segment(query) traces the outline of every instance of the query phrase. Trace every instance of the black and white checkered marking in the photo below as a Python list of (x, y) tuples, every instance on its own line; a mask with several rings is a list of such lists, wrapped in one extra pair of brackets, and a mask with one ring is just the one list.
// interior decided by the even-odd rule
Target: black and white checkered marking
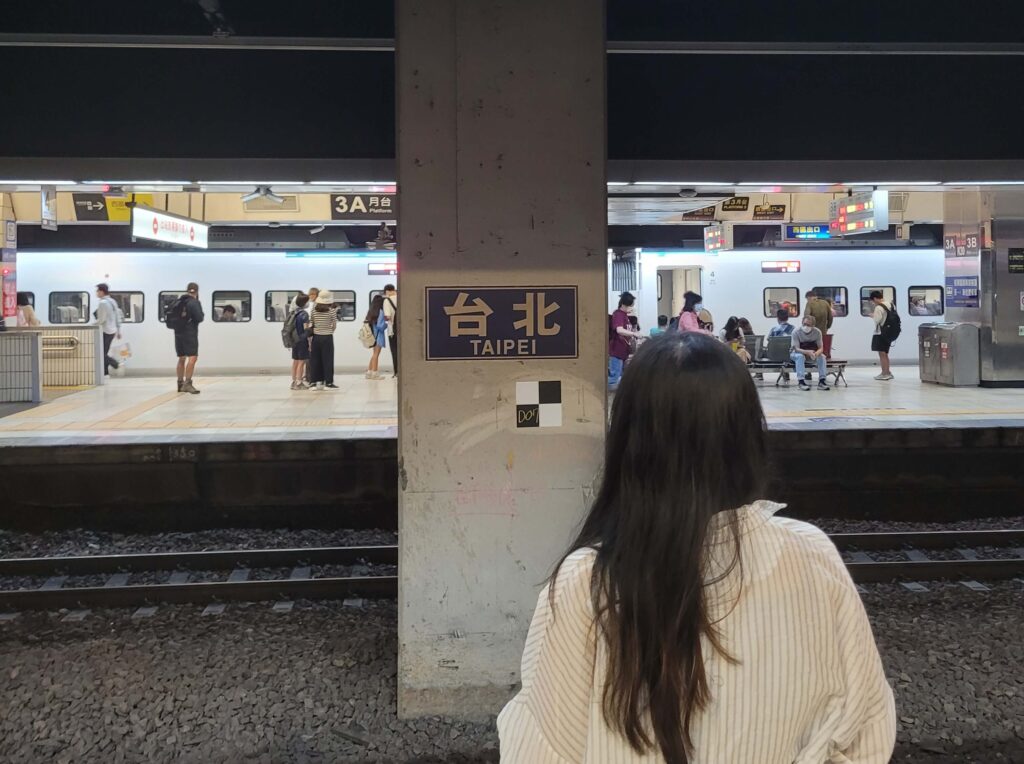
[(531, 427), (560, 427), (562, 423), (562, 398), (560, 381), (531, 381), (516, 383), (516, 423), (518, 428)]

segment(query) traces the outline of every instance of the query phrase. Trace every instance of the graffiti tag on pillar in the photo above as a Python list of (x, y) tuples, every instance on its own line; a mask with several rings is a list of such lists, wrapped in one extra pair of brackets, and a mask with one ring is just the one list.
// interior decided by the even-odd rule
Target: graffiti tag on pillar
[(577, 304), (577, 288), (562, 286), (531, 286), (521, 287), (426, 287), (426, 360), (493, 360), (578, 358)]

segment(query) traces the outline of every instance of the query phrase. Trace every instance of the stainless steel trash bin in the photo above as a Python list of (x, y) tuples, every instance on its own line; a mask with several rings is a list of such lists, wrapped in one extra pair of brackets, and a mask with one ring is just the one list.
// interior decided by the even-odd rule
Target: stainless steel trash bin
[(922, 382), (938, 382), (939, 347), (935, 334), (936, 328), (943, 325), (940, 323), (930, 322), (919, 325), (918, 335), (919, 355), (919, 377)]
[[(930, 351), (933, 359), (937, 362), (935, 366), (935, 383), (952, 386), (977, 386), (980, 382), (979, 328), (975, 325), (967, 323), (942, 323), (933, 325)], [(922, 381), (925, 373), (922, 369)]]

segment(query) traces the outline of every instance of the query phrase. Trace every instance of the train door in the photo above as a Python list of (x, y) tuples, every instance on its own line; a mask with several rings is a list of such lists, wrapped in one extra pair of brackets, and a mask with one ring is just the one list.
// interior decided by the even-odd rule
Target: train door
[(678, 316), (683, 306), (683, 295), (688, 291), (701, 292), (702, 268), (698, 266), (683, 266), (679, 267), (662, 267), (657, 270), (657, 311), (658, 315), (665, 315), (671, 318)]

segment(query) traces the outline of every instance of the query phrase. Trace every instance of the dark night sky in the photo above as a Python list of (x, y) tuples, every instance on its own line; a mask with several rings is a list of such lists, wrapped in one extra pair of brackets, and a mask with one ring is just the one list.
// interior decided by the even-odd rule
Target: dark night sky
[[(1024, 57), (610, 55), (608, 71), (610, 159), (1024, 159), (1016, 126), (1024, 122), (1024, 103), (1016, 96), (1024, 79)], [(0, 47), (0, 67), (5, 79), (5, 112), (0, 124), (0, 152), (8, 156), (278, 157), (385, 158), (394, 156), (394, 59), (391, 53), (178, 50)], [(684, 0), (608, 0), (609, 39), (814, 41), (1019, 42), (1024, 28), (1024, 2), (975, 0), (967, 13), (961, 0), (835, 2), (831, 0), (787, 0), (783, 2), (688, 2)], [(9, 0), (0, 16), (0, 32), (209, 35), (212, 27), (190, 0)], [(225, 15), (235, 35), (393, 37), (393, 4), (348, 0), (221, 0)]]

